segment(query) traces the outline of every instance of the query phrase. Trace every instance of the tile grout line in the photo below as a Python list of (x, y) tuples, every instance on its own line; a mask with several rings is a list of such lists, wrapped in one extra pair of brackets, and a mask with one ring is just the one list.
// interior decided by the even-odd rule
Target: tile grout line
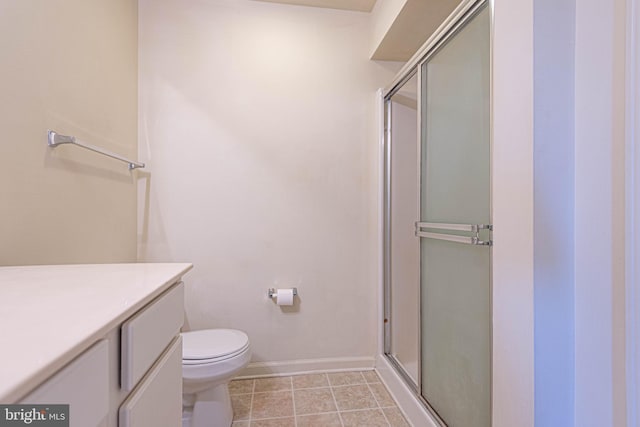
[[(347, 413), (362, 412), (375, 410), (376, 409), (381, 409), (379, 408), (363, 408), (359, 409), (356, 409), (344, 410), (340, 412)], [(387, 407), (390, 408), (392, 407)]]
[(349, 387), (358, 386), (367, 385), (367, 383), (354, 383), (352, 384), (344, 384), (332, 386), (330, 387), (339, 388)]
[(327, 378), (327, 383), (328, 381), (330, 391), (337, 411), (341, 426), (344, 427), (344, 421), (343, 421), (340, 409), (337, 404), (337, 401), (333, 390), (333, 386), (330, 379), (328, 375), (325, 374)]
[(317, 386), (309, 387), (303, 387), (295, 388), (295, 390), (311, 390), (323, 388), (328, 388), (332, 386), (328, 385)]
[[(348, 413), (365, 411), (375, 409), (377, 408), (366, 408), (364, 409), (358, 409), (338, 411), (317, 412), (305, 414), (298, 415), (302, 417), (309, 416), (314, 416), (332, 414), (340, 412)], [(274, 419), (289, 418), (293, 418), (290, 416), (270, 416), (272, 417), (254, 418), (254, 420), (258, 421)], [(238, 421), (248, 421), (246, 420), (235, 420)]]
[(293, 377), (291, 376), (288, 378), (290, 379), (291, 391), (292, 401), (293, 409), (294, 423), (294, 427), (297, 427), (297, 414), (295, 402), (295, 398), (293, 384)]
[(389, 427), (391, 427), (391, 424), (382, 408), (380, 403), (368, 382), (367, 384), (366, 384), (369, 391), (374, 398), (375, 402), (376, 401), (378, 408), (377, 408), (382, 414)]
[(250, 403), (249, 420), (249, 426), (251, 425), (251, 421), (253, 418), (253, 409), (254, 397), (255, 393), (256, 383), (255, 378), (253, 381), (251, 397)]
[[(348, 413), (363, 412), (374, 410), (380, 408), (364, 408), (360, 409), (352, 409), (340, 411), (317, 412), (306, 414), (300, 414), (300, 416), (312, 416), (332, 414), (344, 413)], [(253, 421), (260, 421), (269, 420), (280, 419), (293, 418), (289, 416), (276, 416), (274, 417), (254, 418)], [(384, 409), (391, 409), (397, 407), (384, 407)], [(243, 422), (249, 420), (236, 420), (236, 422)]]
[[(254, 419), (254, 421), (265, 421), (279, 419), (284, 419), (293, 418), (290, 416), (279, 416), (275, 417), (271, 417), (259, 418)], [(301, 417), (310, 416), (325, 415), (330, 414), (336, 414), (339, 412), (337, 411), (333, 411), (329, 412), (314, 413), (308, 414), (302, 414), (300, 415)], [(344, 412), (354, 412), (365, 411), (366, 409), (364, 410), (353, 410), (341, 411)], [(247, 421), (249, 420), (236, 420), (236, 422), (242, 422)]]
[(284, 393), (293, 391), (291, 390), (286, 390), (280, 389), (282, 390), (277, 390), (265, 391), (254, 393), (255, 394), (261, 394), (278, 393)]

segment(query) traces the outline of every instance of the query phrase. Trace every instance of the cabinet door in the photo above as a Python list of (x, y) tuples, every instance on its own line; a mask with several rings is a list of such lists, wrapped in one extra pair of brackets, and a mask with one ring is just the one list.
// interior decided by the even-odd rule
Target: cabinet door
[(122, 325), (121, 364), (121, 387), (126, 391), (130, 391), (146, 373), (162, 352), (179, 332), (184, 320), (184, 285), (179, 283), (159, 297), (148, 306), (136, 314)]
[(119, 427), (147, 427), (170, 426), (180, 426), (182, 415), (182, 339), (179, 335), (134, 390), (120, 408), (119, 413)]
[(74, 360), (31, 393), (20, 402), (24, 404), (69, 404), (69, 417), (70, 427), (91, 427), (102, 426), (109, 410), (109, 368), (108, 345), (107, 340), (102, 340)]

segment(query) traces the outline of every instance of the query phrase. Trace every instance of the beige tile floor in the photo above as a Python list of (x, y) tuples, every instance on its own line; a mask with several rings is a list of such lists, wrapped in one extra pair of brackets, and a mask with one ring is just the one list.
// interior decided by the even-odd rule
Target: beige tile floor
[(281, 377), (235, 380), (231, 382), (229, 387), (234, 413), (234, 420), (232, 427), (395, 427), (409, 427), (396, 404), (374, 371), (300, 375)]

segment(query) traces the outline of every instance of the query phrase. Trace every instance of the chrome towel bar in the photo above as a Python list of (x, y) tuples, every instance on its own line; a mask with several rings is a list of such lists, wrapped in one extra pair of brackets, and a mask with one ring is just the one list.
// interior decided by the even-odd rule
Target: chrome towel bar
[(78, 140), (73, 136), (62, 135), (55, 132), (56, 131), (48, 130), (48, 147), (54, 148), (63, 144), (72, 144), (89, 150), (109, 157), (123, 162), (127, 163), (130, 171), (137, 168), (144, 168), (145, 164), (131, 160), (114, 153)]

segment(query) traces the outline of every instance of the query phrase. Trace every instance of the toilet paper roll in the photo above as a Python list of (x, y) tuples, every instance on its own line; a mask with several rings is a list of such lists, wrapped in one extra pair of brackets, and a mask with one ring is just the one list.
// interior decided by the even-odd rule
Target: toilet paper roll
[(278, 289), (276, 293), (276, 301), (277, 305), (282, 306), (289, 306), (293, 305), (293, 301), (294, 297), (293, 293), (293, 289)]

